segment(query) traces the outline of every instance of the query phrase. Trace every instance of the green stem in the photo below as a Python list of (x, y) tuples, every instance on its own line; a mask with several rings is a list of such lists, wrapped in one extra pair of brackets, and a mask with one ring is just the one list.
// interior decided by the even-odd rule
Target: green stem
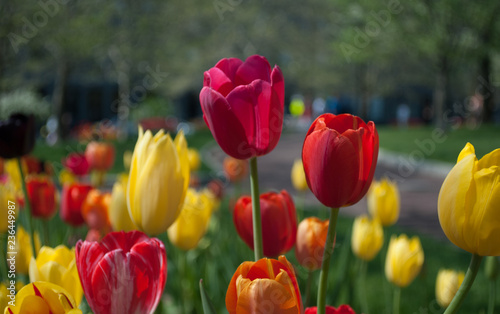
[(48, 221), (44, 219), (42, 219), (41, 222), (44, 235), (44, 245), (50, 247), (50, 243), (48, 227)]
[(368, 313), (368, 304), (366, 292), (366, 280), (367, 266), (367, 262), (363, 260), (359, 260), (361, 261), (360, 268), (360, 284), (359, 289), (361, 294), (360, 299), (363, 313)]
[(34, 230), (32, 226), (32, 221), (31, 208), (28, 194), (27, 190), (25, 177), (23, 172), (21, 158), (19, 157), (17, 158), (19, 171), (20, 172), (21, 178), (22, 187), (24, 195), (24, 205), (25, 203), (24, 210), (26, 219), (27, 231), (29, 233), (30, 237), (30, 241), (32, 249), (32, 254), (35, 259), (36, 259), (37, 254), (36, 254), (34, 234)]
[(400, 310), (400, 306), (401, 288), (397, 286), (396, 285), (393, 297), (393, 314), (399, 314)]
[(455, 295), (447, 309), (445, 310), (444, 314), (456, 313), (464, 300), (473, 283), (479, 269), (479, 267), (483, 257), (473, 253), (469, 267), (466, 273), (463, 281), (458, 291)]
[(496, 281), (494, 280), (490, 280), (489, 295), (488, 309), (487, 313), (490, 314), (494, 314), (495, 303), (496, 293)]
[(254, 240), (254, 253), (256, 261), (264, 257), (263, 250), (262, 231), (262, 227), (260, 207), (260, 199), (258, 179), (257, 162), (257, 157), (250, 158), (250, 166), (251, 172), (250, 177), (251, 185), (252, 207), (253, 230)]
[(333, 247), (335, 236), (335, 232), (339, 210), (339, 208), (331, 208), (330, 214), (330, 218), (327, 236), (324, 251), (318, 289), (317, 304), (317, 314), (325, 314), (326, 308), (326, 292), (328, 275), (330, 263), (331, 256), (333, 252)]
[(312, 279), (312, 275), (313, 271), (312, 270), (308, 270), (308, 276), (306, 286), (305, 294), (304, 307), (308, 307), (309, 306), (311, 291)]

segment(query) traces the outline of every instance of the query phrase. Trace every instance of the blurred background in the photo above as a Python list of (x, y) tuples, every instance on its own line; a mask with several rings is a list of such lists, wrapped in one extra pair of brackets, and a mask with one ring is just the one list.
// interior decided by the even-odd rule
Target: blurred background
[(294, 99), (304, 103), (292, 112), (297, 115), (314, 116), (324, 112), (350, 112), (379, 123), (399, 123), (405, 125), (434, 124), (442, 128), (466, 126), (475, 128), (482, 122), (499, 123), (500, 117), (495, 92), (499, 85), (500, 2), (491, 0), (477, 2), (442, 0), (401, 2), (397, 0), (377, 1), (309, 1), (305, 4), (295, 4), (280, 0), (274, 2), (231, 0), (195, 1), (170, 0), (124, 1), (66, 0), (14, 1), (1, 0), (0, 4), (2, 15), (0, 23), (0, 92), (3, 96), (0, 105), (3, 117), (21, 103), (33, 108), (40, 115), (41, 135), (53, 143), (72, 134), (87, 124), (106, 119), (112, 121), (124, 135), (143, 119), (157, 127), (175, 128), (179, 121), (191, 121), (201, 115), (198, 96), (203, 80), (203, 73), (223, 57), (245, 58), (252, 54), (260, 54), (281, 67), (286, 79), (287, 110)]

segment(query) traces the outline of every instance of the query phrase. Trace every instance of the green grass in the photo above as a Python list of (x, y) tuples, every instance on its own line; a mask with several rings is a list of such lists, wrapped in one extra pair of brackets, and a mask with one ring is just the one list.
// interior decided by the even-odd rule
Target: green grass
[[(198, 285), (199, 280), (203, 278), (205, 287), (216, 308), (218, 313), (225, 313), (225, 295), (228, 284), (235, 270), (241, 262), (253, 259), (253, 253), (237, 235), (232, 219), (229, 197), (225, 197), (220, 209), (213, 217), (207, 234), (200, 242), (198, 248), (187, 252), (179, 250), (170, 243), (165, 234), (160, 235), (166, 246), (168, 261), (168, 276), (161, 308), (156, 313), (202, 313), (201, 300)], [(365, 284), (359, 282), (357, 269), (358, 263), (351, 251), (349, 241), (353, 218), (343, 217), (341, 210), (337, 230), (336, 246), (332, 260), (328, 286), (327, 303), (336, 306), (346, 303), (351, 304), (357, 313), (361, 313), (358, 291), (363, 284), (366, 288), (369, 307), (368, 313), (391, 313), (393, 287), (385, 280), (382, 252), (369, 264)], [(402, 290), (400, 313), (441, 313), (434, 299), (435, 279), (439, 268), (449, 268), (465, 271), (469, 263), (470, 255), (447, 242), (420, 235), (425, 256), (425, 264), (420, 274), (410, 286)], [(479, 157), (499, 146), (498, 127), (484, 126), (474, 131), (463, 129), (447, 133), (447, 139), (435, 147), (435, 151), (428, 157), (453, 162), (466, 142), (470, 141), (475, 145)], [(432, 139), (432, 128), (413, 128), (403, 131), (384, 126), (379, 128), (381, 147), (410, 154), (418, 147), (414, 140)], [(477, 279), (461, 309), (460, 313), (480, 313), (487, 308), (488, 283), (481, 270)], [(56, 216), (49, 223), (50, 243), (54, 246), (62, 242), (72, 245), (79, 238), (84, 237), (85, 229), (71, 230)], [(84, 147), (76, 142), (69, 142), (52, 147), (41, 144), (37, 145), (34, 155), (57, 163), (71, 151), (83, 151)], [(115, 143), (117, 159), (112, 171), (117, 173), (123, 171), (121, 156), (126, 149), (133, 150), (136, 138), (131, 138), (126, 141)], [(199, 148), (213, 140), (211, 135), (207, 130), (186, 137), (190, 146)], [(286, 255), (296, 267), (297, 277), (303, 294), (308, 273), (297, 263), (293, 250)], [(314, 215), (326, 220), (328, 211), (315, 207), (298, 213), (300, 218)], [(313, 273), (312, 306), (315, 302), (319, 270)], [(406, 231), (396, 227), (386, 229), (386, 243), (391, 234), (400, 234)], [(499, 300), (496, 308), (500, 308)]]
[(422, 127), (412, 127), (402, 130), (392, 126), (378, 126), (377, 129), (379, 133), (380, 147), (391, 151), (409, 154), (420, 152), (428, 159), (438, 160), (453, 163), (455, 163), (460, 152), (467, 142), (473, 144), (476, 150), (476, 154), (479, 158), (497, 148), (500, 148), (500, 126), (482, 124), (480, 127), (472, 129), (465, 127), (455, 130), (451, 129), (444, 133), (430, 126)]

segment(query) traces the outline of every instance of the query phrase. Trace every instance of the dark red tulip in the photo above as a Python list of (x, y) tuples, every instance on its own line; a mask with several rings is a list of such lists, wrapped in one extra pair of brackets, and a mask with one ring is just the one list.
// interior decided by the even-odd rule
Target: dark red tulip
[(20, 157), (29, 153), (33, 150), (35, 142), (35, 120), (33, 115), (26, 115), (17, 113), (10, 116), (8, 120), (0, 120), (0, 157), (8, 159)]
[(63, 221), (73, 226), (79, 226), (83, 224), (84, 220), (82, 214), (82, 206), (88, 194), (93, 188), (91, 185), (74, 183), (74, 184), (64, 186), (62, 191), (61, 206), (60, 216)]
[(167, 261), (165, 248), (162, 242), (155, 238), (150, 238), (145, 234), (139, 231), (121, 232), (108, 233), (100, 242), (78, 241), (75, 250), (77, 268), (85, 296), (92, 311), (97, 314), (124, 313), (153, 313), (161, 299), (167, 276)]
[(284, 111), (284, 79), (280, 69), (277, 65), (272, 69), (266, 58), (262, 56), (254, 55), (247, 58), (245, 62), (236, 58), (222, 59), (212, 68), (204, 73), (204, 86), (200, 93), (200, 101), (205, 121), (218, 144), (229, 155), (238, 159), (246, 159), (267, 154), (274, 149), (281, 135)]
[[(336, 309), (335, 307), (331, 306), (326, 306), (326, 314), (356, 314), (355, 312), (350, 306), (346, 305), (342, 305)], [(317, 312), (317, 307), (310, 307), (306, 309), (304, 314), (316, 314)]]
[(115, 150), (113, 145), (109, 143), (92, 141), (88, 143), (85, 152), (85, 156), (89, 164), (91, 169), (102, 171), (107, 171), (113, 166), (115, 157)]
[[(270, 192), (260, 195), (260, 201), (262, 224), (263, 250), (265, 256), (274, 257), (287, 252), (294, 246), (296, 241), (297, 225), (296, 211), (291, 197), (284, 189), (280, 193)], [(234, 207), (233, 220), (237, 231), (240, 236), (249, 247), (253, 250), (253, 231), (251, 196), (241, 196)]]
[(337, 115), (331, 114), (323, 114), (313, 122), (307, 134), (303, 145), (302, 156), (307, 183), (314, 195), (326, 206), (334, 208), (347, 206), (357, 203), (366, 193), (372, 181), (377, 161), (379, 145), (378, 133), (373, 122), (365, 123), (361, 118), (348, 114)]
[(84, 154), (78, 153), (70, 153), (62, 162), (64, 166), (74, 174), (78, 176), (83, 176), (89, 173), (90, 167), (90, 165), (86, 158)]
[(32, 176), (27, 179), (26, 184), (28, 195), (30, 201), (31, 209), (32, 216), (40, 218), (49, 219), (55, 214), (56, 210), (56, 189), (52, 181), (45, 176)]

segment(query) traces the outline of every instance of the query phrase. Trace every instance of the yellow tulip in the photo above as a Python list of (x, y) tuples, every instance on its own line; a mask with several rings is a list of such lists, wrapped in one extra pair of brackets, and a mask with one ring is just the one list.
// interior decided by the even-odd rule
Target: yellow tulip
[[(23, 227), (19, 226), (16, 232), (16, 241), (15, 252), (17, 252), (16, 259), (16, 272), (20, 274), (28, 274), (29, 270), (29, 266), (32, 256), (32, 248), (30, 240), (30, 236)], [(39, 235), (35, 232), (35, 244), (36, 252), (40, 251), (41, 244)]]
[(483, 256), (500, 256), (500, 213), (499, 209), (500, 205), (500, 149), (497, 149), (486, 155), (478, 161), (476, 157), (473, 145), (468, 142), (459, 155), (456, 164), (447, 176), (441, 188), (438, 199), (438, 213), (441, 226), (448, 239), (457, 246), (471, 253)]
[(168, 230), (168, 236), (171, 242), (180, 249), (187, 250), (195, 248), (206, 232), (213, 208), (213, 203), (204, 195), (190, 188), (187, 193), (183, 208), (179, 216), (172, 226)]
[(400, 203), (400, 197), (398, 188), (396, 183), (384, 178), (380, 181), (373, 181), (373, 182), (367, 194), (367, 201), (368, 209), (372, 217), (379, 219), (379, 220), (383, 226), (389, 226), (394, 224), (399, 219)]
[(50, 282), (60, 286), (67, 290), (75, 299), (77, 305), (79, 305), (82, 299), (83, 293), (83, 289), (80, 282), (75, 259), (75, 253), (74, 249), (70, 249), (63, 245), (60, 245), (55, 248), (45, 247), (47, 246), (42, 247), (36, 259), (32, 258), (29, 267), (30, 282), (41, 281)]
[(66, 169), (62, 169), (59, 173), (58, 178), (60, 184), (63, 185), (69, 185), (78, 181), (75, 175), (70, 171)]
[(199, 153), (198, 150), (197, 150), (193, 148), (189, 148), (188, 151), (188, 157), (190, 169), (192, 171), (198, 171), (201, 165), (201, 158)]
[(10, 301), (9, 294), (9, 292), (6, 285), (2, 283), (0, 283), (0, 313), (2, 313), (7, 306), (9, 301)]
[(358, 217), (355, 219), (352, 232), (351, 245), (353, 253), (358, 257), (366, 261), (371, 261), (375, 257), (382, 247), (384, 239), (383, 228), (379, 221), (375, 219), (370, 220), (366, 215)]
[(424, 255), (419, 238), (415, 235), (411, 240), (404, 234), (397, 237), (394, 234), (391, 238), (387, 253), (385, 267), (385, 273), (388, 280), (398, 286), (403, 288), (409, 285), (419, 273), (424, 261)]
[(131, 162), (132, 160), (133, 152), (129, 150), (128, 150), (124, 152), (123, 157), (123, 162), (125, 170), (130, 170)]
[(132, 221), (128, 212), (126, 195), (125, 193), (128, 182), (128, 176), (125, 175), (115, 182), (112, 191), (109, 209), (109, 219), (112, 227), (114, 231), (129, 231), (137, 229), (137, 228)]
[(15, 192), (14, 187), (10, 179), (6, 182), (0, 183), (0, 201), (2, 205), (0, 207), (0, 217), (2, 217), (0, 220), (0, 233), (7, 233), (9, 225), (9, 221), (8, 217), (9, 211), (8, 205), (13, 203), (9, 203), (9, 201), (15, 202), (15, 216), (17, 216), (17, 212), (19, 209), (19, 205), (15, 199)]
[[(21, 175), (19, 170), (18, 163), (16, 159), (10, 159), (5, 161), (4, 166), (5, 173), (7, 173), (8, 174), (11, 181), (14, 185), (16, 191), (22, 191), (21, 183), (22, 183), (21, 179)], [(23, 166), (23, 170), (25, 174), (27, 173), (27, 169), (24, 163), (21, 165)]]
[(154, 137), (150, 131), (143, 132), (142, 128), (139, 128), (139, 137), (134, 150), (127, 192), (127, 203), (131, 219), (139, 229), (151, 235), (156, 235), (166, 231), (178, 216), (182, 207), (188, 186), (190, 173), (186, 141), (182, 131), (178, 133), (174, 141), (161, 130)]
[(463, 281), (464, 277), (464, 272), (457, 272), (452, 270), (444, 269), (440, 269), (437, 276), (436, 283), (436, 298), (439, 305), (444, 308), (448, 307)]
[(294, 161), (291, 172), (291, 177), (292, 183), (294, 187), (297, 191), (304, 191), (308, 190), (308, 185), (306, 179), (302, 161), (301, 159), (298, 159)]
[(34, 282), (23, 287), (17, 294), (15, 304), (14, 306), (10, 305), (5, 310), (4, 314), (25, 314), (23, 313), (38, 314), (60, 313), (69, 314), (80, 314), (83, 312), (78, 309), (73, 296), (63, 288), (52, 283), (46, 282)]

